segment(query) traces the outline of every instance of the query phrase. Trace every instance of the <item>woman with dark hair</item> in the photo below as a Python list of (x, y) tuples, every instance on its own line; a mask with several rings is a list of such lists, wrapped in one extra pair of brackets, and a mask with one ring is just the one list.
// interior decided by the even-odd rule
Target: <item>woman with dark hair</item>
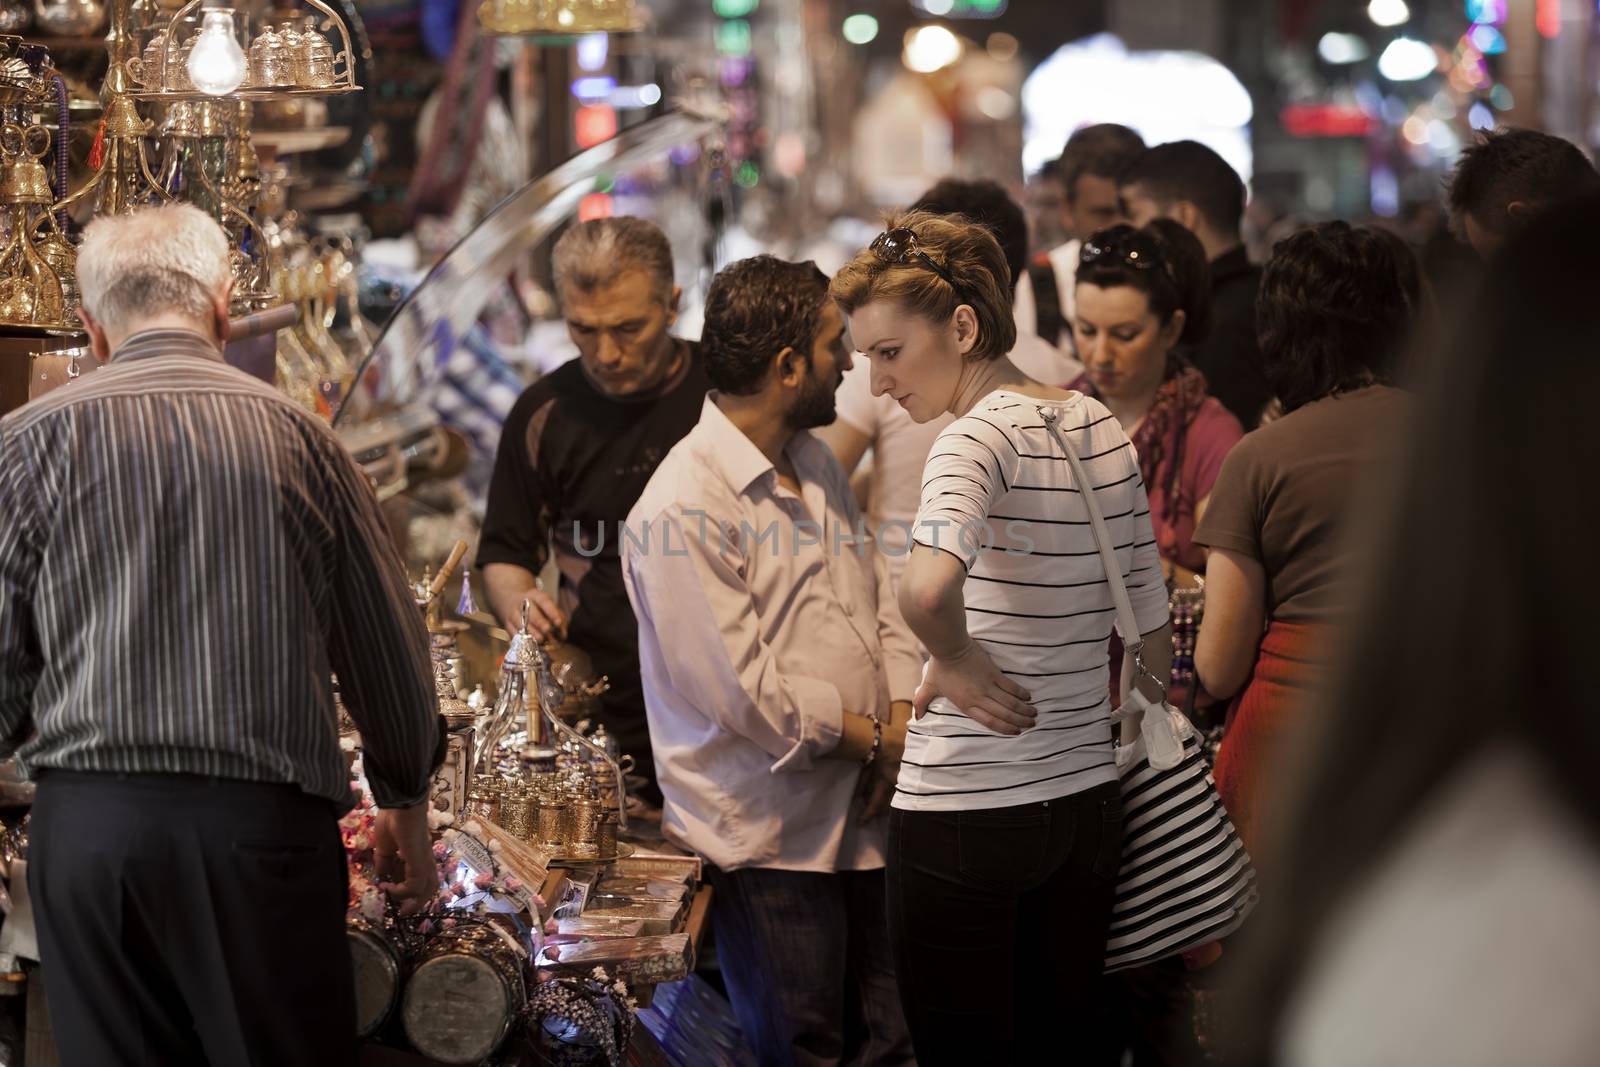
[(1344, 519), (1360, 485), (1381, 471), (1406, 412), (1406, 396), (1389, 384), (1400, 351), (1410, 335), (1425, 298), (1415, 259), (1400, 239), (1380, 230), (1334, 222), (1302, 230), (1278, 243), (1264, 271), (1257, 307), (1257, 325), (1267, 372), (1285, 414), (1248, 436), (1228, 455), (1193, 540), (1211, 549), (1206, 568), (1206, 610), (1195, 655), (1197, 672), (1208, 693), (1233, 699), (1215, 769), (1218, 788), (1240, 835), (1254, 852), (1260, 809), (1258, 778), (1273, 759), (1283, 724), (1308, 690), (1320, 683), (1331, 629), (1346, 619), (1344, 595), (1348, 555), (1343, 541)]
[(1082, 248), (1076, 282), (1075, 339), (1086, 372), (1069, 386), (1102, 400), (1134, 442), (1164, 571), (1175, 586), (1189, 586), (1205, 565), (1204, 551), (1190, 540), (1226, 455), (1244, 434), (1239, 421), (1208, 393), (1205, 377), (1186, 357), (1186, 348), (1204, 336), (1210, 311), (1210, 286), (1205, 251), (1195, 236), (1173, 220), (1161, 218), (1139, 230), (1123, 224), (1095, 233)]
[[(1534, 220), (1491, 259), (1479, 299), (1465, 307), (1445, 364), (1437, 365), (1410, 421), (1389, 511), (1376, 530), (1334, 686), (1296, 737), (1268, 829), (1277, 846), (1273, 888), (1240, 946), (1237, 1035), (1248, 1045), (1233, 1062), (1303, 1065), (1362, 1063), (1579, 1065), (1593, 1063), (1600, 1038), (1600, 792), (1594, 785), (1600, 718), (1593, 713), (1593, 583), (1574, 579), (1600, 525), (1600, 498), (1588, 491), (1600, 462), (1600, 442), (1588, 432), (1600, 378), (1594, 347), (1600, 332), (1600, 198), (1589, 198)], [(1536, 362), (1508, 397), (1506, 368)]]
[[(889, 930), (904, 1007), (921, 1065), (1029, 1062), (1066, 1032), (1081, 1046), (1105, 1038), (1100, 985), (1122, 841), (1121, 798), (1113, 751), (1106, 653), (1116, 613), (1084, 500), (1093, 491), (1118, 551), (1148, 667), (1159, 676), (1170, 668), (1167, 604), (1143, 487), (1128, 438), (1100, 401), (1030, 379), (1007, 358), (1015, 336), (1007, 262), (986, 228), (915, 211), (890, 220), (886, 232), (838, 272), (831, 285), (856, 347), (870, 359), (872, 392), (890, 395), (918, 422), (956, 415), (935, 441), (922, 474), (922, 499), (898, 596), (903, 616), (930, 655), (905, 745), (889, 822)], [(1081, 458), (1090, 485), (1079, 485), (1047, 426), (1051, 417)]]

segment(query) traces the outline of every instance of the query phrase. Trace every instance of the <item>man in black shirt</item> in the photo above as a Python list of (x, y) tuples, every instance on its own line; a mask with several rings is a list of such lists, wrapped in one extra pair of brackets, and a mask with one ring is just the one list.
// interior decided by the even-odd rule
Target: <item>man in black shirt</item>
[(1205, 376), (1211, 393), (1238, 418), (1247, 431), (1256, 427), (1271, 396), (1255, 331), (1255, 301), (1261, 270), (1248, 262), (1239, 230), (1245, 204), (1245, 187), (1238, 175), (1213, 149), (1194, 141), (1176, 141), (1149, 148), (1120, 174), (1118, 185), (1125, 214), (1133, 225), (1141, 227), (1156, 217), (1174, 218), (1197, 236), (1209, 257), (1212, 287), (1211, 327), (1196, 347), (1190, 357)]
[[(673, 260), (666, 238), (654, 224), (622, 216), (583, 223), (565, 233), (552, 254), (556, 287), (579, 356), (530, 386), (516, 402), (503, 428), (477, 556), (494, 612), (508, 628), (517, 626), (524, 600), (530, 604), (529, 628), (540, 637), (561, 636), (590, 656), (597, 672), (610, 678), (598, 716), (650, 782), (647, 798), (658, 802), (640, 679), (636, 622), (623, 585), (619, 555), (620, 526), (665, 454), (697, 423), (708, 386), (696, 345), (670, 336), (682, 291), (673, 285)], [(560, 576), (558, 599), (537, 587), (536, 577), (553, 547)]]

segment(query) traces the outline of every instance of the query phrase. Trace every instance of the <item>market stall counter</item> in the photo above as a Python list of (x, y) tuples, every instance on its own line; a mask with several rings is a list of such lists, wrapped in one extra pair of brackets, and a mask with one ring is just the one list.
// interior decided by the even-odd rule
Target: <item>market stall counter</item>
[(668, 1062), (634, 1015), (658, 984), (686, 979), (694, 970), (712, 899), (698, 860), (661, 839), (659, 821), (629, 795), (629, 760), (600, 727), (590, 734), (561, 715), (604, 688), (605, 680), (556, 670), (556, 659), (525, 629), (511, 637), (492, 702), (461, 693), (454, 621), (443, 617), (438, 598), (466, 550), (460, 543), (435, 574), (425, 574), (413, 591), (430, 633), (440, 711), (449, 729), (446, 759), (435, 774), (428, 814), (442, 881), (437, 899), (415, 916), (399, 916), (379, 889), (373, 858), (375, 810), (362, 784), (359, 736), (347, 720), (343, 740), (360, 800), (340, 824), (351, 864), (348, 922), (364, 1063), (495, 1064)]

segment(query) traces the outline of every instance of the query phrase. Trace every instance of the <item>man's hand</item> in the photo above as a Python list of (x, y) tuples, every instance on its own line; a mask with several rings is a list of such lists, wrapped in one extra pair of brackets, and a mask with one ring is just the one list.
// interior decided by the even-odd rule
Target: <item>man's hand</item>
[(893, 796), (905, 747), (906, 725), (911, 713), (911, 703), (901, 701), (892, 706), (891, 720), (883, 726), (882, 743), (878, 755), (871, 764), (863, 767), (860, 782), (860, 792), (865, 802), (859, 821), (866, 823), (873, 821), (889, 809)]
[(923, 680), (915, 695), (914, 716), (919, 719), (926, 713), (932, 701), (942, 695), (976, 723), (996, 733), (1015, 736), (1036, 724), (1037, 712), (1028, 702), (1032, 694), (1002, 674), (978, 643), (969, 640), (964, 650), (949, 658), (933, 657), (929, 660)]
[(410, 808), (380, 809), (375, 822), (375, 860), (381, 888), (392, 899), (400, 903), (400, 915), (416, 913), (439, 894), (440, 879), (428, 831), (427, 806), (425, 802)]
[(530, 632), (541, 642), (553, 635), (565, 638), (567, 621), (554, 599), (543, 591), (534, 572), (525, 567), (507, 563), (488, 563), (481, 572), (491, 606), (496, 616), (509, 631), (517, 631), (522, 615), (522, 605), (526, 601), (528, 605), (527, 619)]
[(530, 587), (521, 593), (518, 605), (526, 604), (526, 619), (529, 630), (539, 642), (547, 641), (552, 635), (561, 639), (565, 639), (567, 620), (553, 599), (539, 587)]

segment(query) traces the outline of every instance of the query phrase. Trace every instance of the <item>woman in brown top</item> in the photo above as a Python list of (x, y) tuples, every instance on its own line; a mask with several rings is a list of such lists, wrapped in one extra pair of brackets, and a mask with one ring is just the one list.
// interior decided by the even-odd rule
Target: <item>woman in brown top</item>
[(1379, 230), (1334, 222), (1301, 231), (1279, 242), (1265, 268), (1256, 312), (1265, 365), (1286, 414), (1244, 438), (1227, 456), (1193, 540), (1208, 547), (1206, 611), (1194, 658), (1205, 689), (1220, 697), (1234, 696), (1215, 770), (1216, 785), (1246, 845), (1256, 848), (1259, 773), (1270, 764), (1283, 725), (1304, 691), (1317, 686), (1332, 627), (1343, 619), (1342, 582), (1347, 561), (1342, 542), (1342, 520), (1361, 482), (1378, 473), (1405, 412), (1406, 397), (1387, 382), (1425, 296), (1415, 260), (1400, 240)]

